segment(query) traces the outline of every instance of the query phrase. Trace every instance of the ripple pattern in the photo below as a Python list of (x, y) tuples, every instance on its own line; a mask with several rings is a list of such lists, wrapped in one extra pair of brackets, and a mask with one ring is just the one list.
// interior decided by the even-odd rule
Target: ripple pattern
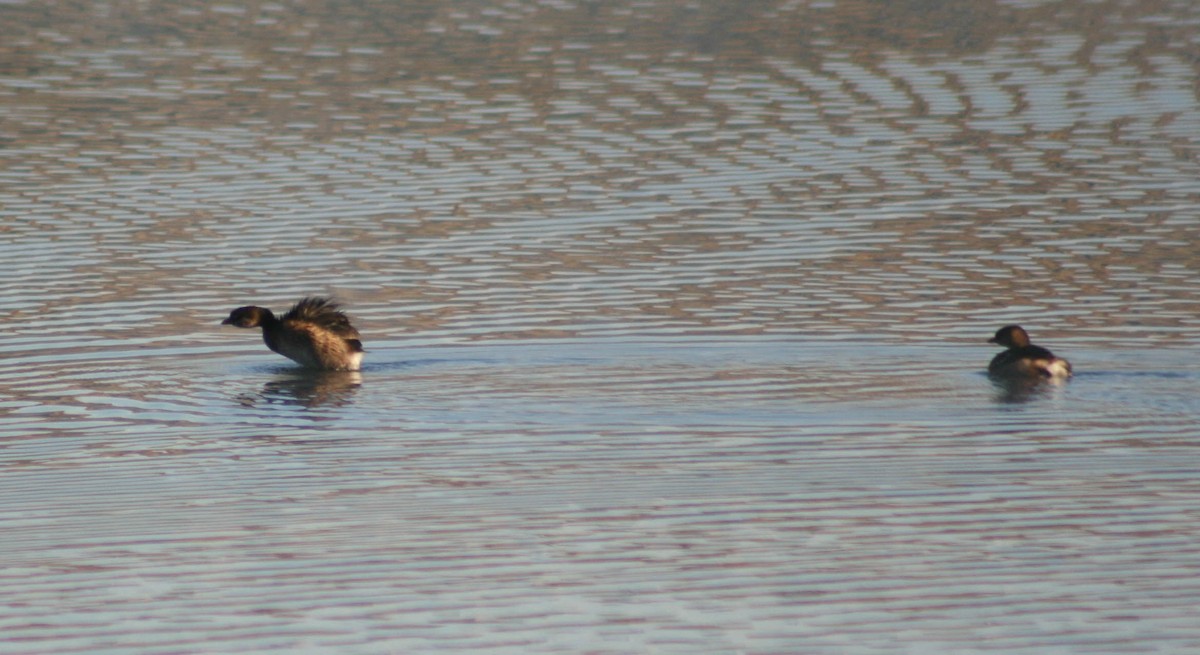
[[(1200, 651), (1196, 462), (1200, 316), (1197, 52), (1200, 13), (1194, 3), (883, 3), (870, 1), (725, 3), (524, 1), (496, 3), (297, 2), (231, 5), (185, 0), (147, 11), (139, 3), (0, 2), (0, 499), (0, 653), (346, 652), (627, 653), (1159, 653)], [(365, 336), (369, 364), (360, 374), (302, 375), (252, 336), (218, 327), (229, 308), (251, 302), (277, 308), (315, 292), (339, 295)], [(982, 374), (992, 330), (1016, 321), (1075, 362), (1079, 375), (1064, 387), (995, 389)]]

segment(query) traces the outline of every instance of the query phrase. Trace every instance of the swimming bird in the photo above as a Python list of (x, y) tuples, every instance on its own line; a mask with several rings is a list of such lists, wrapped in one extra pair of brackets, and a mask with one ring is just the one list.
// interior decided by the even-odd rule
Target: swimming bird
[(1048, 349), (1031, 344), (1028, 333), (1018, 325), (1008, 325), (998, 330), (988, 342), (998, 344), (1007, 348), (992, 359), (988, 367), (988, 374), (996, 378), (1018, 379), (1047, 379), (1057, 381), (1066, 380), (1072, 376), (1072, 368), (1069, 362), (1052, 354)]
[(359, 370), (364, 351), (359, 332), (351, 325), (348, 317), (339, 310), (339, 305), (331, 299), (319, 297), (305, 297), (295, 304), (282, 318), (278, 318), (268, 309), (256, 306), (245, 306), (234, 309), (222, 324), (245, 328), (262, 327), (264, 341), (268, 348), (308, 368), (328, 370)]

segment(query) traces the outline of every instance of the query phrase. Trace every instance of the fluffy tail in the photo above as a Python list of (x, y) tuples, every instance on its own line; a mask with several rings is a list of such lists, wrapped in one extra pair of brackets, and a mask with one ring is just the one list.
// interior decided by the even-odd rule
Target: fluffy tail
[(348, 317), (340, 311), (340, 305), (331, 299), (320, 297), (305, 297), (295, 304), (284, 316), (282, 320), (298, 320), (310, 322), (333, 332), (350, 336), (358, 336), (357, 332), (351, 325)]

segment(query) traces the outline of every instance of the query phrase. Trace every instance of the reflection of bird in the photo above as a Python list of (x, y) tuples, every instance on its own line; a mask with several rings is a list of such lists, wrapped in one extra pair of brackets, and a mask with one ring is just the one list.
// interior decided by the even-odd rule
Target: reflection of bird
[(989, 343), (995, 343), (1008, 348), (993, 358), (988, 367), (989, 374), (995, 377), (1013, 379), (1037, 379), (1064, 380), (1072, 376), (1072, 367), (1067, 360), (1056, 357), (1047, 349), (1031, 344), (1027, 332), (1018, 325), (1010, 325), (999, 329)]
[(243, 328), (262, 327), (264, 341), (271, 350), (287, 357), (307, 368), (331, 370), (358, 370), (364, 353), (358, 330), (351, 326), (348, 318), (331, 299), (317, 297), (306, 297), (294, 305), (282, 318), (278, 318), (268, 309), (255, 306), (238, 307), (221, 323)]
[(260, 399), (270, 404), (299, 405), (307, 408), (328, 407), (339, 407), (350, 404), (362, 383), (362, 375), (356, 372), (336, 371), (305, 372), (301, 373), (282, 374), (264, 384), (260, 393), (246, 404), (255, 405)]

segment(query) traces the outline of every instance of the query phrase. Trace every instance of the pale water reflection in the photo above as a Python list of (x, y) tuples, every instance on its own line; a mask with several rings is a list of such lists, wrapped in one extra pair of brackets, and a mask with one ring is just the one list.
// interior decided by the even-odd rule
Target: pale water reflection
[[(4, 374), (8, 396), (33, 400), (5, 415), (5, 588), (22, 598), (4, 620), (29, 639), (77, 633), (92, 648), (166, 650), (208, 641), (214, 623), (236, 649), (407, 651), (436, 647), (488, 651), (746, 651), (888, 652), (897, 633), (936, 651), (957, 649), (958, 635), (987, 618), (995, 650), (1038, 651), (1050, 643), (1091, 639), (1102, 627), (1096, 615), (1121, 614), (1190, 636), (1195, 478), (1193, 462), (1197, 362), (1169, 353), (1136, 361), (1120, 349), (1069, 348), (1078, 364), (1095, 370), (1018, 405), (1000, 401), (982, 369), (991, 347), (881, 344), (874, 340), (676, 339), (527, 341), (409, 348), (383, 341), (361, 374), (305, 375), (275, 362), (276, 355), (147, 350), (138, 357), (94, 355), (65, 369), (46, 362)], [(1113, 651), (1157, 638), (1131, 625), (1104, 636)], [(107, 627), (129, 612), (138, 618), (116, 634)], [(918, 371), (930, 360), (946, 363), (946, 371)]]
[[(1182, 653), (1200, 650), (1200, 484), (1196, 472), (1200, 408), (1200, 182), (1196, 59), (1200, 14), (1192, 3), (1133, 4), (1114, 12), (1093, 3), (610, 3), (536, 2), (432, 4), (304, 1), (285, 5), (0, 3), (0, 466), (0, 653), (338, 653)], [(360, 373), (310, 374), (217, 323), (235, 305), (284, 306), (307, 294), (337, 294), (363, 333), (368, 356)], [(996, 328), (1019, 321), (1077, 368), (1070, 384), (1014, 389), (994, 386), (984, 373)]]

